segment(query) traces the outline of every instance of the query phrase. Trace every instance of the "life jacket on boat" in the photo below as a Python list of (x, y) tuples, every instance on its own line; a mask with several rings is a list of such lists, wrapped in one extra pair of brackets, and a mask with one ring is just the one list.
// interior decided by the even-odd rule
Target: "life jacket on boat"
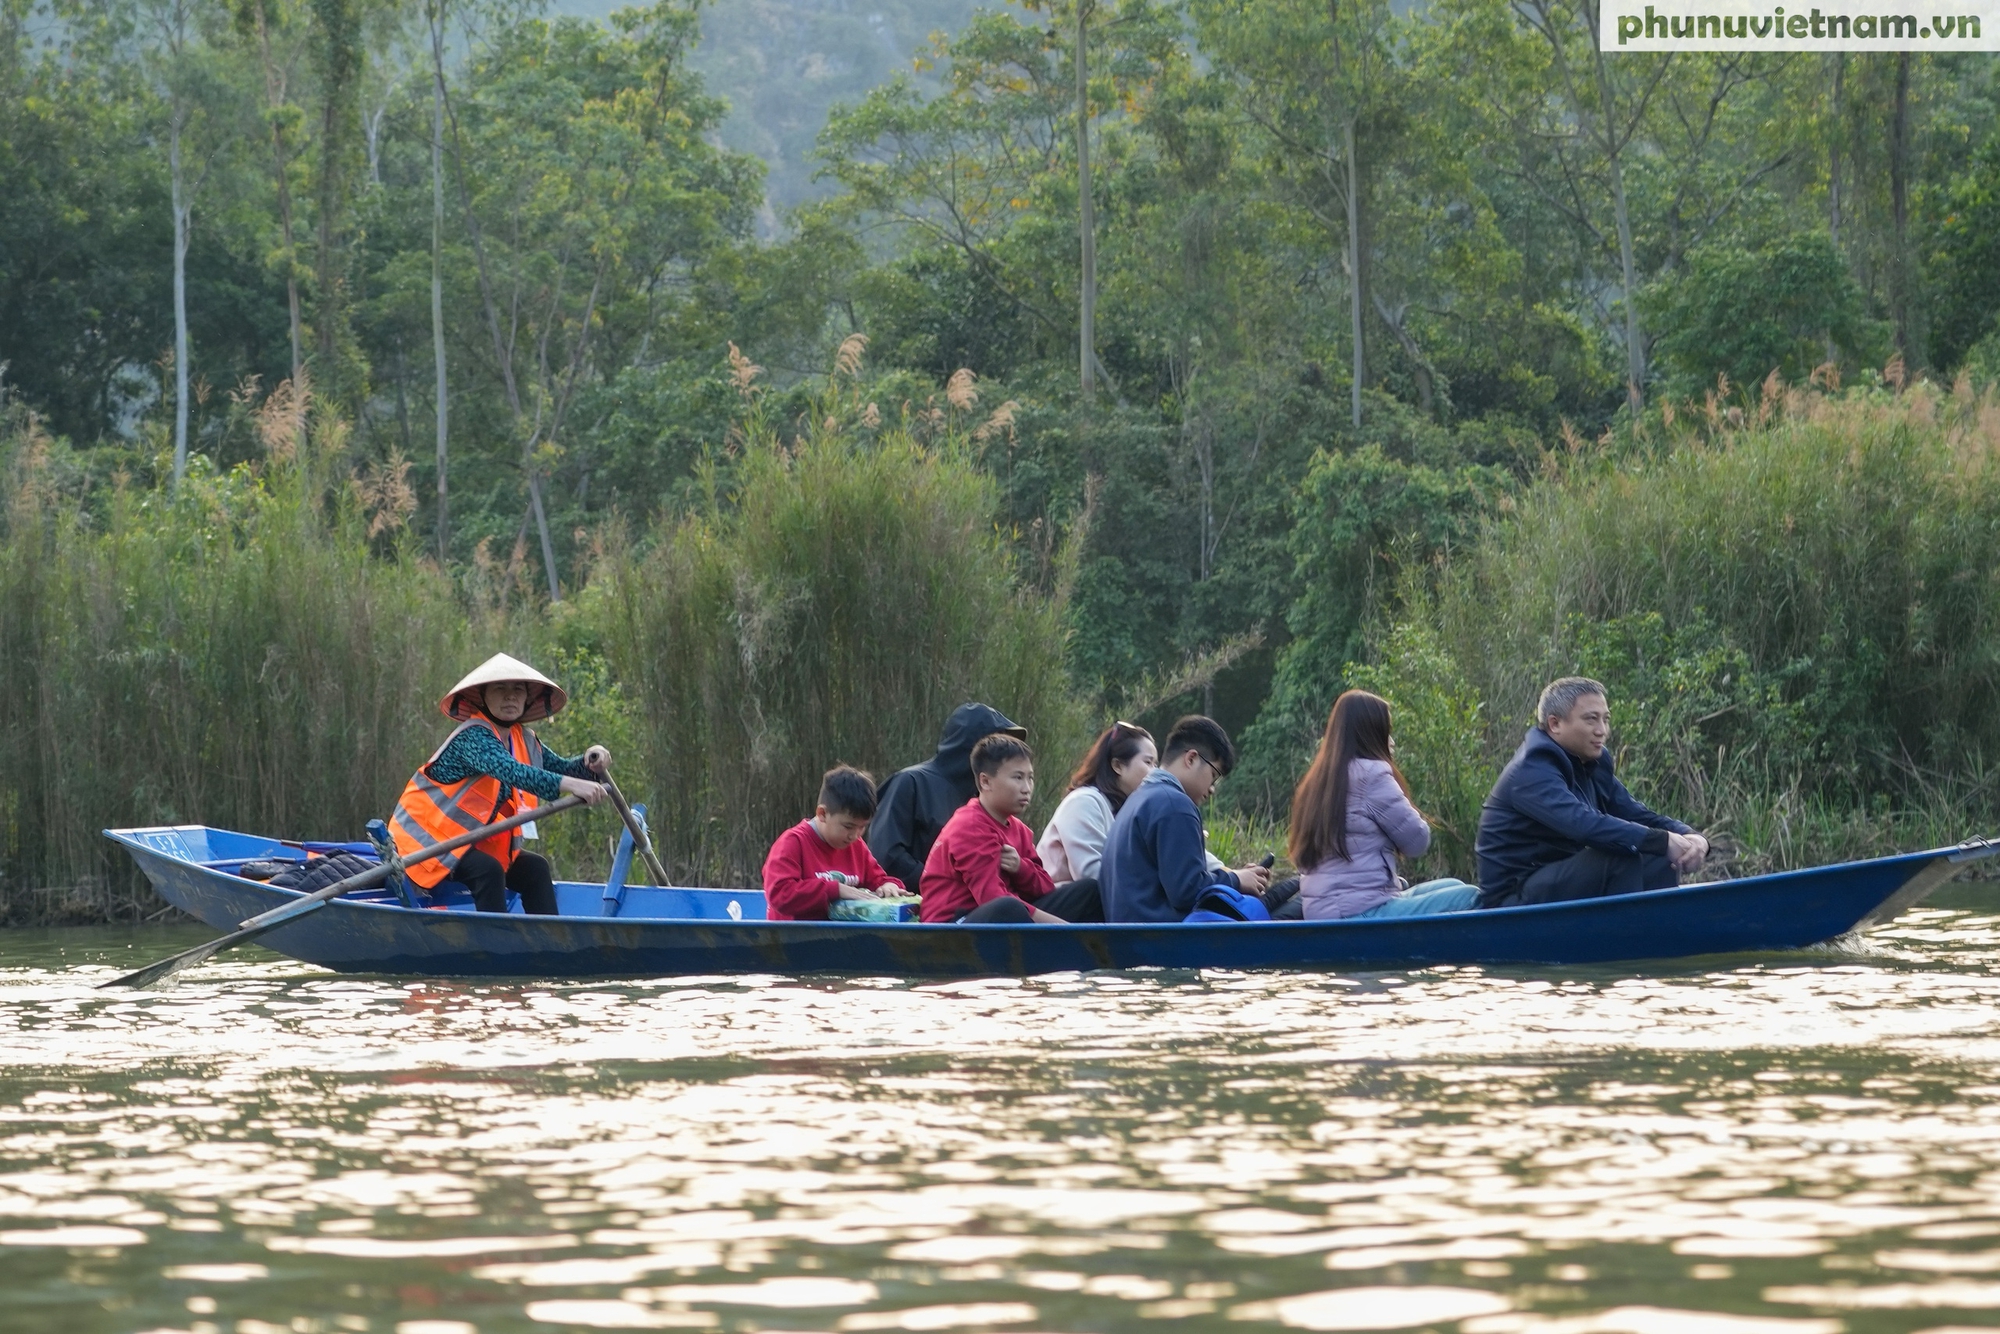
[[(535, 769), (542, 768), (543, 748), (536, 734), (518, 722), (506, 727), (482, 715), (462, 723), (414, 774), (402, 793), (389, 823), (396, 851), (403, 856), (537, 806), (536, 795), (506, 786), (493, 775), (475, 774), (453, 784), (433, 781), (426, 772), (459, 734), (472, 727), (485, 727), (506, 744), (517, 762)], [(464, 849), (409, 866), (403, 874), (420, 887), (430, 890), (450, 877)], [(473, 845), (507, 869), (519, 851), (523, 836), (518, 828), (489, 837)]]

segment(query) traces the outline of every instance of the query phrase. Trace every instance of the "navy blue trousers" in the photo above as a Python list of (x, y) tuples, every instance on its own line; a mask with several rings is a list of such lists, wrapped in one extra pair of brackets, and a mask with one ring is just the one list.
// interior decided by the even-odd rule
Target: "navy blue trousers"
[(1564, 860), (1541, 867), (1527, 877), (1511, 904), (1534, 904), (1560, 902), (1609, 896), (1678, 886), (1679, 880), (1665, 853), (1624, 854), (1588, 848)]

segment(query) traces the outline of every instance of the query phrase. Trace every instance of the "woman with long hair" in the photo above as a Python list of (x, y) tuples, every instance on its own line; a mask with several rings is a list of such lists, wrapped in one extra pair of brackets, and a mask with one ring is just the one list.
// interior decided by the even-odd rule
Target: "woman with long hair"
[(1430, 847), (1431, 829), (1412, 801), (1406, 782), (1394, 761), (1390, 706), (1386, 700), (1365, 691), (1349, 690), (1336, 699), (1318, 753), (1294, 793), (1288, 855), (1301, 872), (1302, 915), (1309, 920), (1420, 915), (1465, 910), (1476, 906), (1478, 889), (1455, 879), (1431, 881), (1409, 889), (1397, 873), (1397, 858), (1419, 856)]
[(1052, 816), (1037, 846), (1038, 856), (1056, 884), (1095, 878), (1113, 819), (1126, 800), (1157, 766), (1157, 745), (1147, 729), (1119, 720), (1100, 733), (1069, 780), (1068, 792)]

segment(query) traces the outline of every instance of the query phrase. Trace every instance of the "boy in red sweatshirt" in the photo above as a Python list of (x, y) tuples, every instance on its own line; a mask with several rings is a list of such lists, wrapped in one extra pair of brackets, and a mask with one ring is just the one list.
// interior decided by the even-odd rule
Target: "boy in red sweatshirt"
[(952, 815), (931, 849), (920, 883), (920, 919), (928, 923), (1006, 924), (1104, 921), (1096, 881), (1077, 881), (1056, 890), (1037, 853), (1033, 834), (1018, 817), (1029, 808), (1034, 789), (1033, 755), (1025, 743), (1010, 734), (994, 733), (975, 744), (970, 759), (978, 794)]
[(828, 771), (823, 777), (815, 814), (781, 834), (769, 851), (763, 870), (767, 920), (828, 920), (830, 904), (839, 899), (866, 899), (904, 894), (904, 885), (882, 870), (863, 838), (877, 805), (875, 784), (868, 774), (843, 764)]

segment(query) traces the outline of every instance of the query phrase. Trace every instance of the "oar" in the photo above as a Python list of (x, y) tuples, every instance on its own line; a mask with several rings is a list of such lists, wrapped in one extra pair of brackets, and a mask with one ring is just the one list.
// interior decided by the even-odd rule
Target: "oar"
[(224, 950), (243, 944), (313, 911), (345, 893), (379, 884), (397, 871), (518, 827), (540, 816), (551, 815), (586, 804), (581, 796), (570, 796), (422, 848), (406, 856), (390, 856), (374, 867), (239, 923), (239, 930), (99, 985), (100, 989), (116, 987), (145, 988), (166, 980)]
[(653, 848), (644, 823), (639, 819), (606, 769), (599, 776), (632, 836), (634, 844), (653, 876), (655, 885), (662, 888), (669, 888), (671, 883), (663, 866)]

